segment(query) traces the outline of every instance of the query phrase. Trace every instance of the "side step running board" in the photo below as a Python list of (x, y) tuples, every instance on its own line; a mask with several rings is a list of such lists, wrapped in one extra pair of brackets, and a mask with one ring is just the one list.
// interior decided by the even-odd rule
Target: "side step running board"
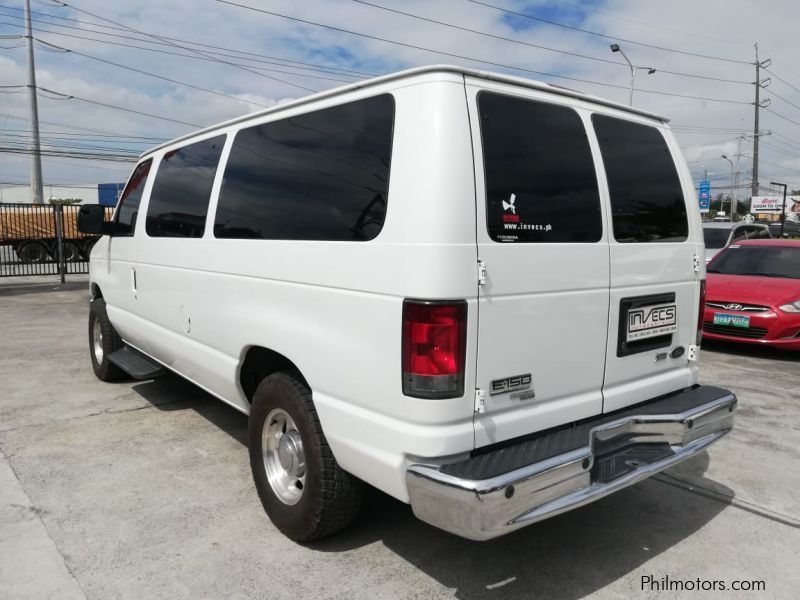
[(138, 380), (149, 379), (162, 375), (165, 371), (161, 365), (137, 350), (127, 345), (122, 348), (114, 352), (109, 355), (109, 361), (124, 370), (133, 378)]

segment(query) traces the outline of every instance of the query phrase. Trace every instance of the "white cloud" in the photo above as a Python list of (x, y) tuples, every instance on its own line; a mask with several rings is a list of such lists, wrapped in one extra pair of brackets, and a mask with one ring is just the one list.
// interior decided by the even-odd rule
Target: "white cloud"
[[(37, 50), (39, 85), (53, 90), (206, 126), (307, 92), (276, 79), (319, 90), (344, 84), (315, 77), (352, 80), (348, 77), (294, 68), (282, 60), (255, 62), (232, 58), (224, 60), (249, 64), (250, 71), (211, 61), (104, 44), (40, 31), (37, 35), (53, 44), (235, 96), (237, 101), (178, 86), (74, 55)], [(753, 42), (760, 41), (762, 58), (773, 58), (773, 71), (800, 88), (800, 74), (794, 72), (797, 54), (793, 39), (800, 16), (800, 4), (787, 0), (765, 3), (616, 0), (588, 4), (539, 0), (484, 0), (521, 12), (542, 15), (609, 35), (697, 53), (753, 61)], [(208, 0), (142, 0), (124, 3), (101, 0), (74, 0), (73, 5), (147, 32), (276, 57), (380, 74), (422, 64), (447, 62), (500, 71), (508, 69), (364, 38), (271, 16)], [(556, 79), (552, 82), (626, 103), (629, 73), (624, 66), (586, 60), (437, 25), (345, 0), (270, 1), (236, 0), (266, 10), (486, 61), (619, 85), (613, 88)], [(754, 67), (661, 51), (620, 41), (628, 56), (638, 65), (656, 67), (655, 75), (638, 74), (635, 105), (670, 117), (674, 124), (752, 131), (753, 106), (691, 100), (642, 92), (647, 90), (752, 102), (754, 87), (672, 75), (671, 71), (753, 82)], [(620, 59), (608, 49), (609, 40), (532, 22), (529, 29), (512, 28), (501, 12), (463, 0), (443, 0), (439, 2), (374, 0), (376, 4), (496, 35), (615, 61)], [(40, 99), (40, 119), (80, 127), (167, 138), (187, 132), (187, 127), (71, 100)], [(678, 137), (696, 173), (705, 165), (727, 185), (729, 166), (719, 155), (736, 153), (736, 133), (678, 132)], [(119, 176), (107, 169), (126, 170), (110, 163), (66, 163), (53, 159), (45, 161), (45, 180), (100, 181)], [(761, 182), (780, 177), (800, 187), (800, 159), (781, 143), (762, 147), (763, 160)], [(117, 34), (111, 37), (59, 27), (79, 24), (40, 15), (33, 16), (52, 24), (34, 23), (38, 29), (184, 53), (181, 42), (166, 48), (122, 36), (143, 37), (131, 31), (90, 28)], [(24, 48), (0, 51), (0, 69), (3, 86), (26, 82)], [(25, 127), (24, 121), (4, 120), (3, 114), (27, 116), (25, 94), (3, 94), (0, 127)], [(26, 160), (0, 154), (0, 181), (28, 181)], [(800, 127), (762, 110), (762, 129), (772, 129), (800, 145)], [(38, 2), (33, 11), (94, 22), (90, 16)], [(762, 95), (769, 98), (771, 90), (800, 106), (800, 93), (774, 79)], [(800, 110), (773, 97), (771, 109), (800, 123)], [(19, 29), (0, 25), (0, 34), (19, 33)], [(742, 157), (741, 169), (750, 169), (749, 158)], [(0, 16), (0, 22), (22, 22), (8, 16)], [(257, 68), (283, 70), (253, 74)], [(42, 131), (58, 129), (42, 123)], [(22, 14), (2, 8), (7, 15)], [(742, 153), (752, 153), (747, 142)]]

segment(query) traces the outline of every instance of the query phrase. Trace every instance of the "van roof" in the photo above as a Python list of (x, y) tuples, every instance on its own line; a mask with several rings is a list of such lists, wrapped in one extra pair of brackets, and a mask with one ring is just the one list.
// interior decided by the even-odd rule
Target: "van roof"
[(150, 154), (166, 146), (248, 120), (305, 104), (314, 101), (389, 82), (412, 78), (431, 73), (448, 72), (540, 90), (555, 94), (574, 98), (658, 120), (667, 123), (668, 119), (660, 115), (608, 100), (600, 97), (544, 82), (487, 71), (451, 65), (430, 65), (405, 70), (326, 90), (231, 119), (181, 136), (159, 145), (141, 154), (140, 158)]

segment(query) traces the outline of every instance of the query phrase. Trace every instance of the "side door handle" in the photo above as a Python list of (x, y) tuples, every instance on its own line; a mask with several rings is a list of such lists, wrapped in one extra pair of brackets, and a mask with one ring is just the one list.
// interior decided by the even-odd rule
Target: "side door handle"
[(136, 270), (135, 268), (131, 268), (131, 276), (132, 290), (134, 294), (137, 292), (137, 279)]

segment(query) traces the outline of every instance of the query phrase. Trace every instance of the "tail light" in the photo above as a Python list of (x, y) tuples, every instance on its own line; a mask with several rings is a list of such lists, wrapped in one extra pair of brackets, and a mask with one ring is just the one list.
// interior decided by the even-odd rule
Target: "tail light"
[(701, 346), (703, 328), (706, 297), (706, 280), (701, 280), (700, 284), (699, 305), (696, 339), (696, 345)]
[(463, 396), (466, 340), (466, 327), (467, 305), (465, 301), (446, 302), (405, 300), (403, 307), (402, 352), (402, 370), (403, 392), (407, 396), (438, 399)]

